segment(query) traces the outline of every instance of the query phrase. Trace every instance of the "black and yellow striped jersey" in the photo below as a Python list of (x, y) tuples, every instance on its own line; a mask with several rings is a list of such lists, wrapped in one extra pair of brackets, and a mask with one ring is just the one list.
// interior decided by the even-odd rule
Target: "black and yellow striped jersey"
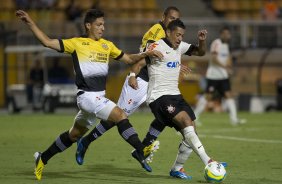
[(154, 42), (166, 37), (166, 32), (165, 34), (166, 29), (165, 25), (161, 22), (158, 23), (154, 24), (144, 35), (142, 39), (142, 41), (141, 48), (143, 52), (144, 48), (146, 48), (147, 43), (149, 43)]
[[(165, 34), (166, 29), (165, 25), (160, 21), (160, 22), (153, 25), (144, 35), (142, 39), (142, 44), (140, 48), (140, 51), (145, 51), (146, 47), (147, 49), (148, 44), (152, 43), (166, 37), (166, 32)], [(141, 69), (139, 75), (138, 73), (138, 77), (142, 78), (143, 80), (148, 82), (149, 80), (147, 66), (146, 66)]]
[(111, 42), (104, 39), (100, 39), (96, 41), (90, 38), (84, 37), (76, 37), (78, 38), (63, 39), (59, 39), (60, 46), (61, 48), (61, 52), (67, 53), (72, 55), (73, 63), (76, 76), (76, 84), (79, 89), (87, 91), (104, 91), (106, 84), (106, 77), (108, 73), (108, 64), (111, 58), (117, 60), (121, 58), (124, 53), (119, 49)]

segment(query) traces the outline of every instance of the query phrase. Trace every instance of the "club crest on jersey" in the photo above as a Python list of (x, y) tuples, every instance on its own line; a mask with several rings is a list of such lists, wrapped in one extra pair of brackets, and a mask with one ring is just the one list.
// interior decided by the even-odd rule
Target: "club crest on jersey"
[(172, 113), (175, 111), (175, 107), (171, 105), (167, 106), (167, 109), (165, 110), (169, 111), (167, 112), (171, 114)]
[(108, 44), (102, 43), (102, 47), (106, 50), (107, 50), (110, 48), (106, 45)]
[(173, 62), (168, 62), (167, 65), (168, 68), (177, 68), (179, 65), (180, 64), (179, 61), (171, 61)]

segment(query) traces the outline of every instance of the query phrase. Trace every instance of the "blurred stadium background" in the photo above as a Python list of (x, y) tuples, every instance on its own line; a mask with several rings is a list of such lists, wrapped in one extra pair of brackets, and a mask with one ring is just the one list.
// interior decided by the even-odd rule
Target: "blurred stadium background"
[[(197, 30), (204, 28), (208, 30), (208, 47), (213, 39), (217, 38), (219, 29), (224, 25), (230, 26), (233, 36), (231, 43), (235, 73), (232, 77), (232, 87), (237, 100), (239, 110), (258, 112), (263, 112), (267, 110), (282, 109), (281, 95), (282, 71), (281, 47), (282, 43), (282, 28), (281, 13), (275, 12), (275, 16), (269, 17), (265, 14), (266, 0), (135, 0), (9, 0), (0, 2), (0, 102), (0, 107), (4, 108), (8, 105), (9, 86), (17, 84), (24, 86), (29, 83), (29, 73), (36, 60), (45, 61), (42, 66), (47, 70), (52, 66), (49, 61), (58, 60), (63, 61), (62, 66), (66, 68), (68, 72), (69, 81), (73, 81), (73, 75), (71, 58), (42, 48), (32, 34), (15, 16), (15, 9), (25, 9), (44, 31), (52, 38), (67, 38), (83, 34), (82, 20), (84, 11), (91, 8), (99, 8), (106, 12), (106, 28), (104, 37), (112, 41), (125, 52), (134, 53), (138, 52), (142, 36), (151, 25), (160, 20), (164, 9), (169, 6), (175, 6), (180, 9), (182, 18), (187, 27), (185, 41), (192, 43), (197, 43)], [(184, 57), (184, 62), (193, 69), (193, 73), (181, 79), (181, 89), (186, 100), (195, 106), (197, 96), (202, 90), (201, 80), (206, 70), (210, 56), (209, 52), (203, 57)], [(129, 67), (119, 62), (112, 62), (107, 87), (107, 96), (116, 102)], [(271, 11), (276, 11), (275, 7), (282, 8), (282, 0), (277, 0), (267, 8)]]

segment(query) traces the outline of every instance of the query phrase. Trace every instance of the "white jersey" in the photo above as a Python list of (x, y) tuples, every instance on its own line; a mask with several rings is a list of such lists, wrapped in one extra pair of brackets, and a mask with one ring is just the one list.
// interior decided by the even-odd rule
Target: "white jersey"
[[(220, 39), (217, 39), (212, 42), (210, 50), (211, 53), (215, 53), (217, 54), (217, 58), (220, 63), (224, 65), (226, 65), (230, 56), (229, 47), (227, 43), (223, 43)], [(226, 69), (220, 66), (215, 64), (210, 61), (209, 64), (206, 76), (207, 79), (220, 80), (229, 78), (228, 77), (228, 73)]]
[(178, 48), (174, 50), (171, 46), (170, 42), (166, 39), (162, 39), (150, 45), (150, 49), (157, 50), (161, 52), (164, 57), (162, 60), (158, 58), (150, 58), (149, 64), (147, 65), (148, 69), (149, 79), (147, 97), (147, 102), (148, 104), (154, 101), (160, 97), (164, 95), (179, 95), (180, 91), (178, 87), (178, 82), (180, 70), (181, 59), (181, 55), (185, 54), (189, 55), (194, 47), (190, 47), (192, 45), (185, 42), (181, 42)]

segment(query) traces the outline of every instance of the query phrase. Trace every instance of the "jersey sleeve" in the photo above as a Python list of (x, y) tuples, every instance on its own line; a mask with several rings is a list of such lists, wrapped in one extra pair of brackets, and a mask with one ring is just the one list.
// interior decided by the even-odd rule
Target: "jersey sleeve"
[(110, 57), (116, 60), (118, 60), (125, 54), (121, 51), (123, 50), (118, 49), (111, 41), (110, 45), (111, 45), (110, 49), (111, 47), (110, 56)]
[(165, 32), (164, 30), (160, 24), (156, 24), (150, 28), (145, 34), (143, 37), (142, 42), (142, 47), (145, 48), (148, 42), (149, 43), (150, 43), (160, 40), (160, 39), (165, 37), (166, 35), (165, 36)]
[(74, 39), (76, 38), (72, 38), (70, 39), (59, 39), (59, 44), (60, 42), (61, 51), (59, 51), (65, 53), (69, 54), (72, 54), (74, 52), (75, 48)]
[(181, 47), (181, 54), (183, 54), (191, 56), (192, 54), (192, 53), (196, 47), (195, 45), (186, 43), (187, 42), (182, 42)]

